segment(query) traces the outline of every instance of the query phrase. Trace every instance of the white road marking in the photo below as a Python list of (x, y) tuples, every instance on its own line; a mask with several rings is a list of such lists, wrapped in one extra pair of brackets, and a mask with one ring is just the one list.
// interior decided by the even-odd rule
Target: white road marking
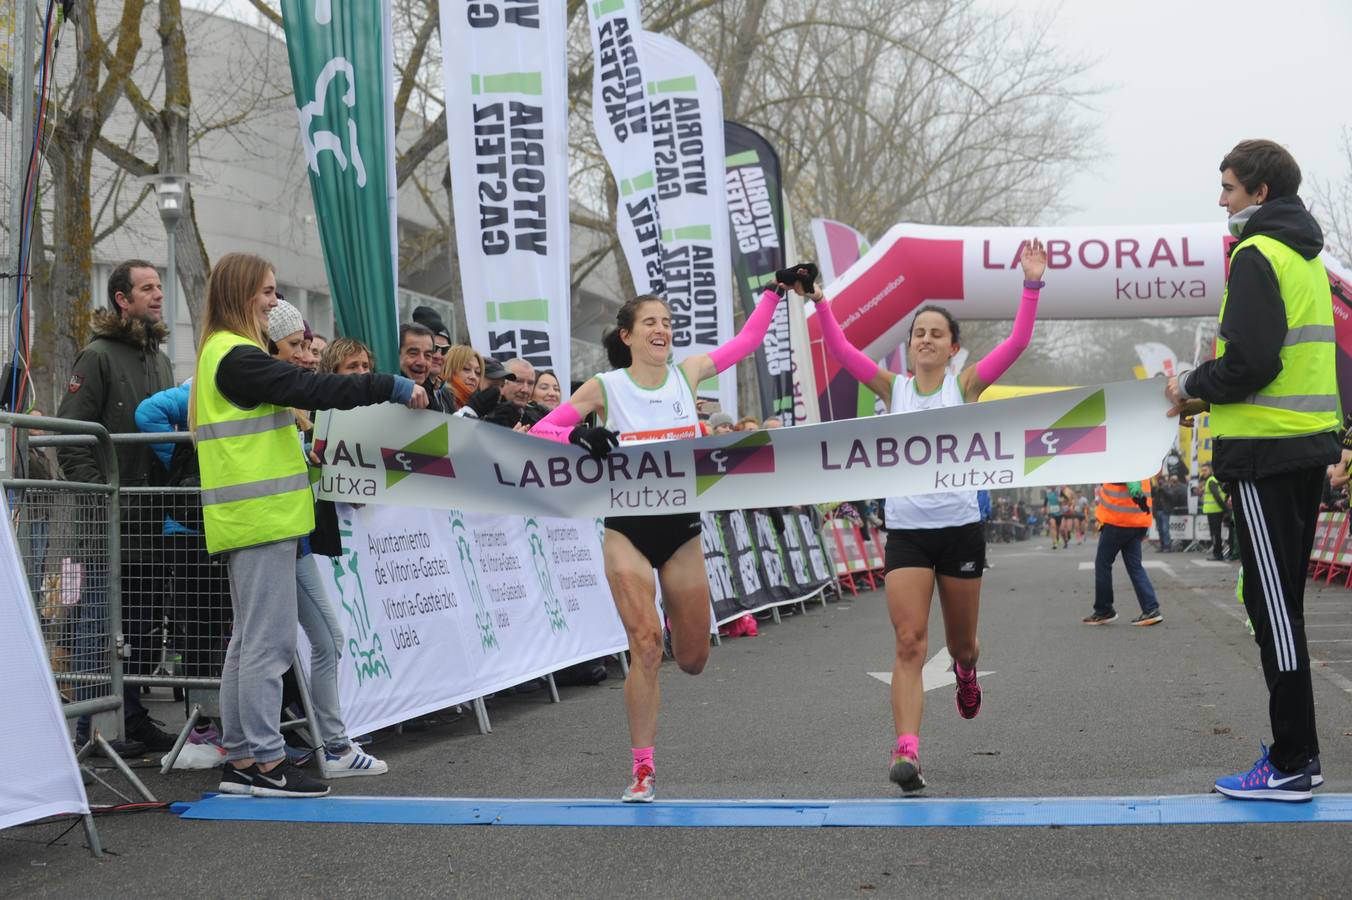
[[(1205, 597), (1212, 605), (1241, 622), (1245, 622), (1249, 619), (1241, 607), (1236, 604), (1225, 603), (1210, 596), (1207, 590), (1199, 587), (1192, 587), (1192, 591)], [(1352, 680), (1326, 668), (1320, 667), (1313, 667), (1315, 660), (1311, 660), (1312, 664), (1312, 671), (1316, 671), (1327, 680), (1346, 693), (1352, 694)], [(1307, 639), (1307, 644), (1343, 643), (1352, 643), (1352, 639)]]
[(1204, 568), (1232, 568), (1231, 562), (1206, 559), (1194, 559), (1190, 561), (1192, 565)]
[[(1172, 576), (1175, 574), (1170, 564), (1157, 560), (1144, 560), (1141, 565), (1146, 569), (1161, 570)], [(1081, 561), (1078, 565), (1079, 571), (1091, 571), (1096, 567), (1094, 562)]]
[[(955, 685), (957, 679), (951, 670), (952, 660), (946, 648), (942, 648), (922, 667), (922, 676), (923, 688), (926, 692), (942, 687)], [(890, 686), (892, 682), (892, 672), (870, 672), (866, 674)], [(978, 670), (978, 677), (984, 677), (995, 672)]]

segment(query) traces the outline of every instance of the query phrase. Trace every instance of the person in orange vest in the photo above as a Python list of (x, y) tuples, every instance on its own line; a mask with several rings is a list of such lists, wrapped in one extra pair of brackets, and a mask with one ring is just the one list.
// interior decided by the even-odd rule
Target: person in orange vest
[(1103, 484), (1098, 493), (1095, 513), (1100, 529), (1095, 565), (1095, 599), (1093, 612), (1081, 621), (1087, 625), (1107, 625), (1118, 618), (1113, 601), (1112, 567), (1120, 551), (1142, 613), (1131, 621), (1135, 626), (1150, 626), (1163, 621), (1155, 591), (1142, 564), (1142, 545), (1152, 521), (1151, 484), (1147, 481)]

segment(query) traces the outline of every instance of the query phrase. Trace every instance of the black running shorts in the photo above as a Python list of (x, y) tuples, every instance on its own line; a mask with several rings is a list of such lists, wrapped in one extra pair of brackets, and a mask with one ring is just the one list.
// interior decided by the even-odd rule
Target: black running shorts
[(885, 553), (885, 573), (895, 569), (910, 568), (931, 569), (938, 574), (960, 578), (981, 578), (985, 567), (986, 551), (984, 532), (980, 521), (963, 525), (926, 529), (888, 529)]
[(606, 517), (605, 528), (622, 534), (643, 554), (655, 569), (659, 569), (689, 540), (700, 536), (702, 530), (700, 514), (691, 513), (666, 515)]

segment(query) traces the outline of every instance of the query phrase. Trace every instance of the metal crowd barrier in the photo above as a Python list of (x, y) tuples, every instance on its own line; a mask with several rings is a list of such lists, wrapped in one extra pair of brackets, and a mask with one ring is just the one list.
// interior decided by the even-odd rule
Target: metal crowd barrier
[[(8, 493), (15, 536), (66, 719), (84, 719), (88, 738), (76, 755), (84, 773), (126, 799), (131, 799), (107, 783), (85, 761), (97, 748), (144, 798), (153, 802), (154, 797), (114, 750), (105, 735), (119, 741), (123, 736), (123, 696), (121, 599), (121, 565), (119, 476), (115, 450), (107, 430), (97, 424), (0, 412), (0, 435), (13, 452), (8, 478), (0, 479), (0, 487)], [(29, 437), (40, 431), (54, 432), (93, 449), (105, 483), (91, 484), (68, 482), (51, 476), (59, 472), (54, 459)], [(92, 853), (102, 855), (92, 816), (86, 815), (83, 823)]]

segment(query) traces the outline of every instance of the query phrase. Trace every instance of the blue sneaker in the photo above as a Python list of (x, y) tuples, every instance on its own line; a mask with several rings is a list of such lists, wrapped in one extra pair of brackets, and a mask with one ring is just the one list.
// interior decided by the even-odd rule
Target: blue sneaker
[(1228, 797), (1244, 800), (1271, 800), (1295, 802), (1312, 800), (1310, 771), (1308, 767), (1294, 774), (1284, 774), (1269, 762), (1267, 746), (1260, 744), (1261, 756), (1249, 772), (1222, 777), (1215, 782), (1214, 790)]
[(1312, 788), (1320, 787), (1324, 784), (1319, 757), (1315, 755), (1307, 766), (1305, 771), (1310, 777)]

